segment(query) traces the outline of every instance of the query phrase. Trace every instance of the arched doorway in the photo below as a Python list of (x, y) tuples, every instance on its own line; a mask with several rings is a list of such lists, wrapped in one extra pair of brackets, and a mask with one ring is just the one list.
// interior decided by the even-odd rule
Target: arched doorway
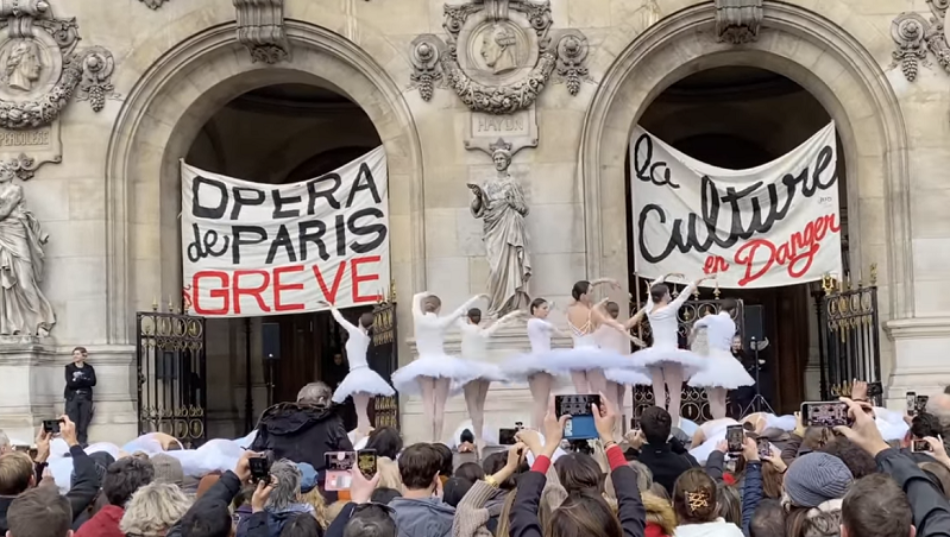
[[(910, 244), (909, 183), (905, 127), (896, 96), (875, 59), (857, 40), (820, 15), (800, 7), (766, 0), (764, 24), (758, 41), (739, 47), (719, 42), (715, 34), (716, 12), (711, 2), (690, 7), (667, 17), (650, 27), (619, 54), (599, 85), (585, 119), (580, 148), (580, 172), (585, 191), (588, 274), (627, 281), (628, 251), (624, 229), (609, 220), (625, 215), (625, 163), (630, 134), (664, 90), (695, 73), (726, 66), (757, 67), (783, 76), (805, 89), (836, 123), (841, 143), (841, 157), (846, 162), (847, 212), (850, 222), (849, 248), (852, 278), (864, 278), (873, 263), (880, 269), (881, 319), (911, 317), (913, 310), (912, 252)], [(884, 377), (893, 369), (893, 345), (882, 343)]]
[[(831, 122), (829, 114), (809, 92), (792, 80), (768, 70), (746, 66), (723, 66), (697, 72), (675, 82), (649, 104), (639, 121), (640, 126), (680, 151), (703, 162), (722, 168), (739, 170), (757, 167), (772, 161), (791, 151)], [(819, 399), (819, 337), (813, 296), (822, 296), (818, 285), (801, 284), (787, 287), (724, 292), (724, 296), (743, 299), (746, 334), (754, 333), (759, 342), (767, 340), (770, 344), (759, 353), (760, 391), (776, 408), (791, 409), (801, 401)], [(838, 170), (843, 264), (845, 273), (849, 272), (846, 163), (839, 140)], [(631, 288), (636, 287), (633, 225), (628, 161), (627, 194), (627, 246)], [(734, 401), (741, 409), (748, 405), (748, 393)], [(683, 271), (699, 274), (701, 267), (683, 267)], [(647, 283), (641, 280), (638, 285), (644, 293)], [(713, 293), (705, 292), (703, 298), (714, 299)]]
[[(204, 147), (208, 160), (195, 165), (228, 166), (228, 161), (219, 159), (209, 147), (222, 143), (222, 133), (204, 127), (230, 103), (269, 97), (265, 88), (282, 88), (284, 98), (293, 98), (293, 91), (322, 88), (324, 97), (341, 97), (362, 111), (377, 138), (351, 140), (331, 132), (337, 141), (323, 150), (357, 148), (369, 143), (382, 144), (387, 152), (390, 187), (390, 251), (401, 253), (392, 262), (391, 270), (397, 289), (418, 289), (424, 280), (421, 147), (411, 115), (398, 87), (365, 50), (334, 32), (302, 22), (288, 21), (285, 27), (294, 47), (293, 61), (276, 67), (255, 63), (237, 41), (234, 21), (203, 29), (192, 36), (189, 25), (172, 26), (163, 40), (179, 44), (149, 63), (123, 105), (111, 138), (106, 172), (108, 215), (107, 277), (109, 284), (109, 335), (111, 344), (134, 346), (134, 311), (151, 309), (153, 303), (179, 305), (181, 296), (180, 197), (179, 159), (186, 158), (193, 147)], [(242, 328), (225, 338), (233, 344), (225, 352), (235, 360), (217, 372), (216, 383), (233, 392), (218, 410), (219, 428), (210, 422), (210, 434), (228, 436), (241, 432), (247, 415), (256, 416), (267, 400), (259, 330)], [(301, 155), (310, 143), (305, 134), (268, 154), (256, 153), (237, 176), (254, 176), (277, 182), (303, 174), (342, 157), (327, 154), (320, 164), (313, 152), (295, 161), (287, 155)], [(243, 395), (248, 386), (252, 387), (254, 406), (247, 405)], [(245, 374), (247, 361), (253, 363), (250, 378)], [(243, 352), (246, 345), (252, 349), (249, 361)], [(408, 301), (398, 309), (408, 311)]]

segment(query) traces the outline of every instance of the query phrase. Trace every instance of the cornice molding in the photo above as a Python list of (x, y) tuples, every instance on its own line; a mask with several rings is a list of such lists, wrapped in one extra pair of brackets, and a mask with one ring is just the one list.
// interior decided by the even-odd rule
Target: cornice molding
[(923, 317), (919, 318), (895, 319), (884, 323), (884, 329), (888, 336), (893, 340), (911, 339), (920, 338), (950, 338), (950, 317)]

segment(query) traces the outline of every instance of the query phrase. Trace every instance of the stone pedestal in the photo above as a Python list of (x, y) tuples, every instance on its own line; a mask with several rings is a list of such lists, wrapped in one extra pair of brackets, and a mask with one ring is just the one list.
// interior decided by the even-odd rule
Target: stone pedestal
[(888, 321), (885, 326), (888, 335), (894, 342), (895, 358), (889, 377), (886, 381), (885, 404), (889, 409), (900, 410), (906, 408), (905, 395), (907, 391), (913, 391), (921, 395), (933, 396), (943, 392), (950, 383), (950, 363), (947, 359), (947, 350), (950, 346), (950, 318), (943, 317), (900, 319)]

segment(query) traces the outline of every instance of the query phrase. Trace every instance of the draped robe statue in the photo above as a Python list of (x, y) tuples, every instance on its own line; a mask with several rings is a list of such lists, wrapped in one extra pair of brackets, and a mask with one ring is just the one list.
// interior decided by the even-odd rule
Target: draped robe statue
[(487, 293), (490, 299), (488, 316), (497, 317), (517, 309), (526, 309), (530, 302), (527, 285), (532, 273), (527, 246), (528, 240), (525, 220), (528, 210), (522, 189), (507, 172), (512, 158), (506, 144), (493, 150), (492, 157), (498, 176), (482, 185), (468, 184), (475, 196), (470, 208), (474, 217), (482, 219), (484, 228), (483, 235), (489, 267), (488, 289)]
[(46, 336), (57, 320), (49, 302), (40, 288), (45, 264), (44, 246), (49, 238), (31, 212), (26, 208), (22, 187), (14, 183), (14, 171), (8, 164), (0, 163), (0, 335), (15, 335)]

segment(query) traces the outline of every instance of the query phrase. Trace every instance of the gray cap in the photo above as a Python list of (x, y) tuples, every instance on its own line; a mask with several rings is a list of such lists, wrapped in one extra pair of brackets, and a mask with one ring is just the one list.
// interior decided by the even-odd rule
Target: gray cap
[(785, 492), (794, 506), (813, 508), (826, 501), (843, 498), (853, 482), (853, 477), (850, 471), (843, 461), (837, 457), (822, 452), (813, 452), (800, 457), (793, 462), (787, 471), (784, 481)]

